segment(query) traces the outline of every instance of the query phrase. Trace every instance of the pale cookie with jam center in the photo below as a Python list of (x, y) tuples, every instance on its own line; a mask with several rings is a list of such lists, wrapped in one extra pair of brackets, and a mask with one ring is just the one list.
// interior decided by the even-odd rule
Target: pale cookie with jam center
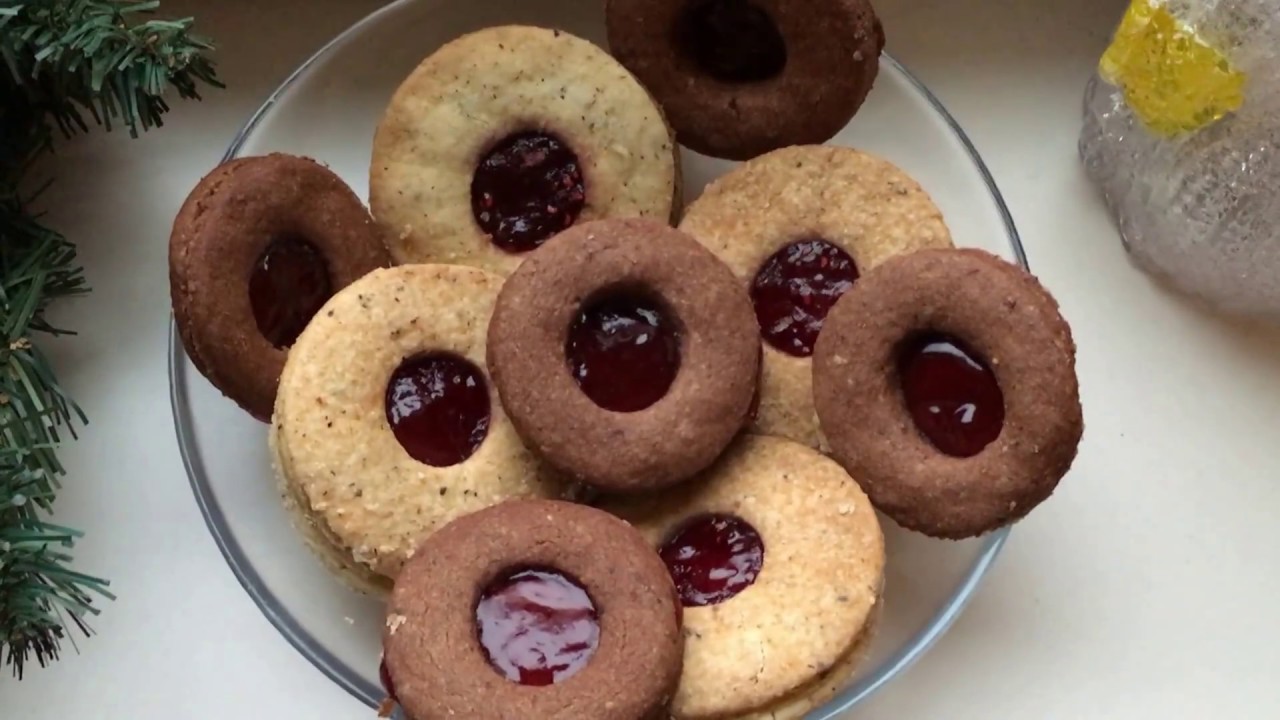
[(560, 231), (581, 222), (610, 217), (645, 217), (672, 223), (680, 194), (678, 151), (660, 108), (636, 79), (600, 47), (560, 30), (523, 26), (486, 28), (449, 42), (425, 59), (397, 89), (376, 131), (370, 174), (370, 203), (375, 220), (383, 227), (392, 253), (399, 262), (437, 262), (477, 266), (506, 275), (530, 252)]
[(502, 278), (476, 268), (436, 265), (411, 265), (375, 271), (333, 296), (295, 342), (282, 374), (272, 422), (272, 445), (286, 500), (308, 540), (334, 570), (358, 590), (383, 591), (424, 538), (453, 519), (509, 499), (564, 496), (567, 488), (547, 474), (521, 441), (504, 412), (484, 368), (487, 326)]
[(952, 247), (951, 237), (941, 213), (924, 189), (897, 166), (872, 155), (846, 147), (798, 146), (775, 151), (748, 162), (715, 181), (689, 206), (679, 228), (702, 242), (733, 270), (750, 292), (764, 341), (759, 407), (752, 432), (789, 438), (817, 448), (824, 447), (813, 404), (810, 356), (828, 310), (863, 274), (891, 257), (923, 249)]
[(684, 608), (685, 653), (683, 675), (670, 711), (676, 720), (761, 718), (794, 720), (827, 700), (851, 678), (864, 657), (877, 621), (884, 576), (885, 552), (881, 526), (867, 496), (839, 465), (814, 450), (781, 438), (746, 435), (702, 476), (659, 495), (631, 498), (606, 508), (634, 524), (658, 550), (673, 578)]

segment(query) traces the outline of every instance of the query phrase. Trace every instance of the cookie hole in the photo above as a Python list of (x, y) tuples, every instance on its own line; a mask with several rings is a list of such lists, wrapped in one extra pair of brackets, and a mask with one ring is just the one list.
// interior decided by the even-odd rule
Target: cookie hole
[(585, 183), (578, 156), (562, 138), (545, 131), (524, 131), (509, 135), (498, 142), (481, 157), (475, 170), (471, 186), (473, 216), (478, 225), (497, 247), (509, 253), (523, 253), (537, 248), (549, 238), (576, 223), (585, 203)]
[(798, 357), (810, 357), (828, 312), (837, 300), (852, 287), (859, 276), (858, 268), (851, 256), (839, 247), (823, 239), (814, 237), (803, 239), (785, 246), (766, 259), (757, 272), (749, 290), (763, 339), (779, 351)]
[(446, 467), (463, 462), (479, 448), (488, 434), (491, 412), (489, 392), (484, 375), (478, 367), (464, 358), (450, 353), (425, 353), (406, 358), (395, 370), (388, 381), (385, 398), (386, 418), (397, 440), (409, 455), (420, 462), (437, 467)]
[(758, 5), (747, 0), (691, 0), (680, 14), (676, 24), (676, 44), (680, 51), (710, 77), (725, 83), (747, 83), (768, 80), (782, 73), (787, 61), (787, 47), (779, 28), (769, 13)]
[(926, 331), (912, 335), (900, 343), (897, 354), (897, 369), (904, 403), (918, 430), (935, 448), (947, 455), (963, 458), (977, 455), (1000, 435), (1003, 427), (1005, 408), (1002, 391), (995, 375), (985, 361), (956, 337), (935, 331)]
[(549, 567), (526, 567), (510, 570), (502, 574), (482, 590), (475, 609), (475, 621), (479, 642), (491, 666), (502, 676), (515, 683), (530, 686), (545, 686), (561, 682), (576, 674), (586, 666), (599, 645), (600, 629), (597, 610), (584, 586), (569, 575)]
[(763, 565), (765, 548), (760, 535), (752, 525), (737, 516), (723, 514), (706, 514), (688, 520), (664, 543), (659, 552), (675, 584), (681, 603), (685, 607), (699, 607), (721, 603), (739, 594), (754, 583)]
[(329, 270), (323, 255), (308, 241), (296, 235), (285, 235), (272, 240), (255, 262), (249, 280), (249, 296), (251, 309), (260, 334), (276, 348), (284, 349), (291, 346), (311, 319), (331, 296), (333, 291)]
[(582, 305), (571, 323), (566, 340), (565, 355), (572, 376), (579, 387), (594, 403), (604, 409), (622, 413), (635, 412), (650, 407), (665, 396), (679, 371), (681, 356), (680, 350), (682, 333), (678, 321), (663, 301), (652, 294), (635, 288), (614, 287), (596, 294)]

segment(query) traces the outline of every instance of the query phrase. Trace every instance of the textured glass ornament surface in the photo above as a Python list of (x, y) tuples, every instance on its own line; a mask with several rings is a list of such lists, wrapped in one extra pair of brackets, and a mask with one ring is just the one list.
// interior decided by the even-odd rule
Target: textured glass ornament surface
[(1139, 266), (1225, 310), (1280, 319), (1280, 167), (1275, 158), (1280, 139), (1280, 0), (1135, 0), (1086, 89), (1083, 128), (1078, 148), (1088, 175), (1101, 191), (1117, 220), (1125, 245)]

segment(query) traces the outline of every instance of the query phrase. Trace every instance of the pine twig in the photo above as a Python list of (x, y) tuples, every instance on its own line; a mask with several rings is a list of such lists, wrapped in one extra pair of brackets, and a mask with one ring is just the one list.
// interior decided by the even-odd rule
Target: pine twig
[(69, 333), (49, 323), (44, 313), (52, 302), (88, 292), (73, 242), (40, 222), (30, 206), (39, 191), (23, 193), (36, 159), (50, 149), (55, 127), (65, 136), (89, 129), (87, 116), (108, 130), (123, 124), (133, 136), (162, 124), (162, 115), (170, 109), (163, 97), (172, 89), (182, 98), (199, 98), (198, 84), (221, 87), (206, 53), (212, 45), (189, 32), (191, 20), (130, 22), (157, 9), (158, 3), (115, 0), (0, 0), (0, 664), (8, 664), (19, 679), (32, 657), (41, 667), (57, 659), (69, 625), (88, 635), (87, 619), (99, 612), (94, 602), (112, 598), (106, 581), (71, 569), (73, 548), (81, 532), (49, 522), (63, 469), (55, 451), (86, 421), (84, 415), (58, 383), (53, 368), (35, 341), (39, 336)]
[(200, 99), (199, 84), (222, 87), (206, 54), (213, 48), (210, 42), (189, 32), (193, 19), (151, 20), (130, 24), (133, 18), (156, 11), (159, 1), (129, 2), (118, 0), (0, 0), (0, 53), (11, 77), (33, 105), (53, 120), (65, 135), (88, 129), (84, 113), (110, 131), (115, 121), (122, 121), (132, 135), (162, 125), (162, 115), (170, 109), (164, 98), (171, 87), (184, 99)]

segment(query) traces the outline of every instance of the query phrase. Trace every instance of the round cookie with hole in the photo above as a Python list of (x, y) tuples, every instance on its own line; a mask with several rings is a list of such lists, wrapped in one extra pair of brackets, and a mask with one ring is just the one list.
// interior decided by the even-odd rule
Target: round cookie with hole
[(384, 578), (393, 578), (423, 538), (458, 516), (513, 498), (564, 496), (568, 488), (550, 476), (521, 442), (501, 406), (484, 367), (486, 329), (502, 278), (476, 268), (436, 265), (409, 265), (375, 271), (332, 297), (297, 340), (283, 371), (272, 424), (273, 446), (288, 505), (302, 514), (298, 520), (311, 539), (320, 538), (329, 566), (360, 571), (340, 573), (359, 589), (385, 589)]
[(1083, 430), (1073, 337), (1052, 296), (1025, 270), (978, 249), (926, 250), (889, 260), (868, 273), (831, 310), (814, 355), (814, 394), (817, 413), (834, 457), (858, 478), (876, 506), (901, 526), (936, 537), (957, 539), (976, 536), (1020, 519), (1050, 496), (1074, 460)]
[(746, 293), (726, 266), (692, 238), (659, 222), (642, 219), (610, 219), (576, 225), (531, 254), (502, 287), (489, 328), (488, 364), (503, 404), (526, 443), (552, 466), (576, 480), (605, 491), (630, 492), (658, 488), (683, 481), (710, 465), (745, 424), (758, 380), (759, 336)]
[(811, 354), (827, 313), (841, 295), (856, 284), (860, 275), (895, 255), (952, 245), (950, 234), (940, 211), (920, 185), (895, 165), (872, 155), (845, 147), (803, 146), (775, 151), (749, 162), (711, 183), (685, 214), (679, 228), (700, 241), (728, 265), (748, 289), (764, 342), (759, 406), (752, 432), (786, 437), (818, 448), (823, 445), (812, 403)]
[(191, 362), (216, 388), (263, 423), (270, 418), (278, 381), (289, 348), (320, 306), (336, 291), (375, 269), (391, 265), (391, 257), (367, 210), (346, 184), (330, 170), (311, 159), (281, 154), (226, 161), (203, 178), (187, 197), (175, 219), (169, 242), (170, 299), (179, 336)]
[(883, 29), (868, 0), (608, 0), (605, 8), (608, 36), (611, 52), (650, 89), (668, 114), (680, 143), (701, 154), (742, 161), (784, 146), (824, 143), (846, 126), (861, 106), (876, 80), (885, 39)]
[(374, 216), (386, 232), (392, 253), (399, 262), (433, 262), (472, 265), (507, 275), (528, 253), (564, 228), (603, 217), (645, 217), (672, 223), (680, 199), (678, 152), (662, 112), (639, 82), (601, 48), (563, 31), (525, 26), (506, 26), (483, 29), (449, 42), (423, 61), (396, 91), (376, 130), (370, 176), (370, 201)]
[(838, 464), (814, 450), (781, 438), (747, 435), (739, 439), (711, 469), (697, 479), (673, 489), (602, 506), (633, 524), (658, 550), (672, 576), (684, 608), (685, 657), (683, 675), (672, 705), (672, 717), (682, 720), (718, 718), (772, 718), (794, 720), (829, 699), (851, 677), (864, 657), (875, 627), (884, 579), (885, 549), (880, 524), (868, 498)]
[(506, 720), (514, 717), (547, 720), (657, 720), (664, 717), (681, 672), (680, 606), (664, 565), (639, 532), (608, 513), (586, 506), (546, 500), (513, 500), (457, 519), (427, 539), (399, 575), (389, 599), (384, 644), (383, 680), (389, 694), (413, 720)]

